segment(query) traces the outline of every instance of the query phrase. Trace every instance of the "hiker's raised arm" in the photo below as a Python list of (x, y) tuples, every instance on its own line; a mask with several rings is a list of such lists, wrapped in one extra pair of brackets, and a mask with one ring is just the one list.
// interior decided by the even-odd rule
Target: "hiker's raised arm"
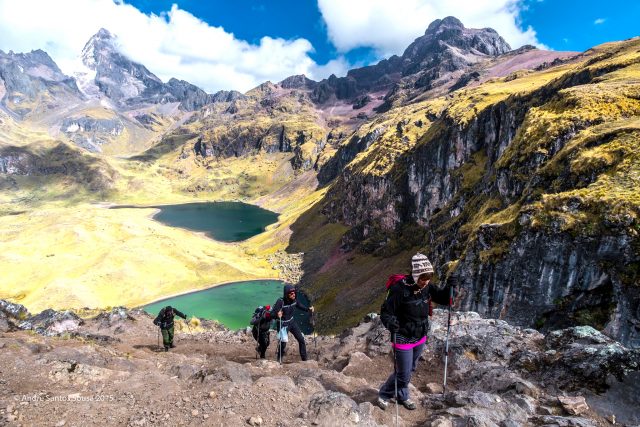
[(429, 289), (429, 293), (431, 297), (434, 302), (440, 305), (449, 306), (450, 291), (453, 286), (455, 296), (458, 286), (458, 279), (457, 275), (452, 275), (447, 278), (444, 286), (438, 287), (434, 285), (430, 285)]

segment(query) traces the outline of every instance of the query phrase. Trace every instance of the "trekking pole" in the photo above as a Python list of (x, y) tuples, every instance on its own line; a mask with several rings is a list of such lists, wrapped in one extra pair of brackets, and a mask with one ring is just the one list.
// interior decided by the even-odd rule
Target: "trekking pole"
[(160, 343), (160, 338), (161, 330), (159, 326), (158, 329), (158, 349), (161, 350)]
[(391, 334), (393, 346), (392, 349), (393, 349), (394, 369), (394, 383), (395, 389), (394, 393), (395, 399), (395, 407), (396, 411), (395, 418), (395, 426), (397, 427), (398, 425), (399, 410), (398, 407), (398, 389), (397, 370), (397, 366), (396, 349), (395, 344), (396, 346), (396, 335), (393, 331)]
[(315, 351), (316, 357), (316, 361), (319, 361), (319, 354), (317, 348), (317, 343), (316, 322), (316, 316), (315, 312), (316, 311), (312, 312), (311, 322), (313, 329), (314, 353)]
[(450, 285), (449, 307), (448, 310), (448, 319), (446, 339), (445, 350), (445, 364), (444, 369), (443, 392), (443, 397), (446, 391), (447, 377), (447, 373), (449, 350), (449, 338), (451, 323), (451, 314), (453, 302), (454, 294), (454, 286)]
[(278, 340), (278, 354), (279, 364), (282, 365), (282, 352), (281, 339), (280, 332), (282, 329), (282, 319), (280, 316), (279, 321)]

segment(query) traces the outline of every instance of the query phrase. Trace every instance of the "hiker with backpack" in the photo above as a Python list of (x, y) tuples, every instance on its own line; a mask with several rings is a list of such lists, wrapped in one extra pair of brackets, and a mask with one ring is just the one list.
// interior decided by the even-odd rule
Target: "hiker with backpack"
[(416, 404), (409, 397), (409, 385), (412, 374), (416, 368), (418, 360), (425, 347), (429, 330), (429, 317), (432, 313), (431, 301), (444, 305), (450, 305), (450, 289), (454, 284), (452, 279), (442, 290), (430, 284), (434, 272), (433, 267), (425, 255), (419, 253), (412, 257), (412, 269), (411, 274), (404, 276), (395, 275), (390, 278), (387, 284), (388, 294), (381, 308), (381, 321), (391, 334), (394, 362), (394, 371), (380, 388), (376, 404), (383, 410), (387, 408), (391, 399), (396, 399), (396, 404), (400, 404), (410, 410), (416, 409)]
[(257, 343), (257, 350), (262, 360), (266, 357), (266, 351), (270, 343), (270, 337), (269, 333), (271, 324), (272, 317), (270, 312), (271, 308), (268, 304), (265, 306), (260, 306), (255, 310), (250, 323), (252, 326), (252, 334)]
[(160, 327), (163, 339), (164, 349), (166, 353), (171, 348), (176, 348), (173, 342), (174, 334), (174, 316), (179, 316), (186, 320), (187, 316), (178, 310), (170, 306), (166, 306), (165, 308), (161, 309), (158, 315), (153, 322), (155, 325)]
[[(271, 310), (272, 317), (277, 318), (276, 325), (278, 334), (285, 336), (290, 331), (299, 343), (299, 350), (302, 361), (307, 361), (306, 345), (304, 337), (294, 318), (294, 314), (295, 308), (305, 311), (309, 311), (313, 313), (315, 307), (307, 307), (300, 303), (296, 298), (296, 290), (294, 286), (290, 284), (285, 284), (283, 292), (283, 297), (278, 299)], [(279, 345), (277, 351), (278, 360), (281, 362), (286, 348), (286, 341), (279, 338)]]

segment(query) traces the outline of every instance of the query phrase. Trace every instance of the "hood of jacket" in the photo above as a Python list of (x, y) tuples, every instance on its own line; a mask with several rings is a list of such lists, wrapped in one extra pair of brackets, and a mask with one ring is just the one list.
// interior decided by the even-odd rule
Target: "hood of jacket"
[(292, 291), (296, 291), (295, 285), (287, 284), (284, 286), (283, 293), (283, 298), (288, 299), (288, 293)]

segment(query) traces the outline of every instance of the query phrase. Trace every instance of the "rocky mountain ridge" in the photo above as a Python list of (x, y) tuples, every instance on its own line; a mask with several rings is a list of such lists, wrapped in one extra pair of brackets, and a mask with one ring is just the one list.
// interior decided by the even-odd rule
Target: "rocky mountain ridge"
[[(507, 319), (525, 327), (554, 328), (572, 322), (592, 325), (631, 346), (637, 346), (640, 338), (638, 276), (638, 215), (640, 206), (632, 188), (638, 188), (636, 163), (638, 128), (638, 39), (606, 45), (586, 53), (579, 61), (493, 80), (442, 97), (401, 106), (362, 128), (337, 148), (337, 154), (319, 170), (319, 179), (331, 187), (320, 210), (330, 221), (348, 225), (349, 232), (335, 237), (304, 266), (308, 276), (303, 280), (318, 296), (327, 295), (337, 282), (342, 283), (345, 269), (360, 271), (365, 277), (347, 277), (363, 293), (361, 311), (374, 309), (379, 302), (365, 303), (390, 264), (384, 259), (400, 260), (411, 247), (425, 251), (434, 262), (441, 277), (457, 272), (464, 277), (465, 307), (489, 316)], [(334, 322), (346, 314), (340, 301), (354, 302), (341, 287), (326, 300)], [(301, 240), (315, 238), (302, 229), (292, 240), (291, 251), (310, 251)]]
[(197, 87), (185, 81), (172, 78), (166, 84), (141, 64), (132, 61), (122, 54), (117, 47), (117, 38), (107, 30), (102, 28), (87, 42), (81, 54), (82, 63), (95, 75), (89, 75), (92, 79), (85, 83), (86, 91), (95, 94), (96, 90), (90, 88), (91, 83), (97, 87), (97, 92), (102, 94), (122, 108), (130, 109), (149, 104), (161, 104), (178, 102), (181, 108), (187, 111), (194, 111), (213, 101), (213, 97)]
[[(107, 311), (76, 313), (47, 310), (33, 317), (21, 306), (0, 301), (0, 336), (2, 384), (0, 391), (0, 415), (6, 423), (24, 425), (105, 423), (123, 425), (160, 425), (356, 426), (394, 425), (394, 409), (383, 411), (373, 405), (380, 384), (392, 370), (388, 333), (374, 315), (338, 336), (306, 337), (312, 360), (301, 363), (295, 349), (289, 351), (282, 366), (273, 358), (274, 338), (266, 360), (255, 360), (254, 340), (247, 331), (230, 331), (215, 323), (193, 319), (187, 324), (177, 321), (176, 348), (167, 353), (157, 350), (157, 329), (151, 323), (152, 317), (142, 311), (117, 308)], [(442, 354), (446, 330), (446, 311), (435, 310), (430, 341), (411, 383), (411, 393), (419, 408), (412, 412), (400, 407), (400, 426), (520, 425), (601, 426), (637, 424), (639, 351), (626, 348), (588, 327), (563, 329), (544, 336), (535, 330), (516, 328), (501, 320), (482, 319), (475, 313), (455, 313), (451, 330), (448, 387), (442, 394)]]

